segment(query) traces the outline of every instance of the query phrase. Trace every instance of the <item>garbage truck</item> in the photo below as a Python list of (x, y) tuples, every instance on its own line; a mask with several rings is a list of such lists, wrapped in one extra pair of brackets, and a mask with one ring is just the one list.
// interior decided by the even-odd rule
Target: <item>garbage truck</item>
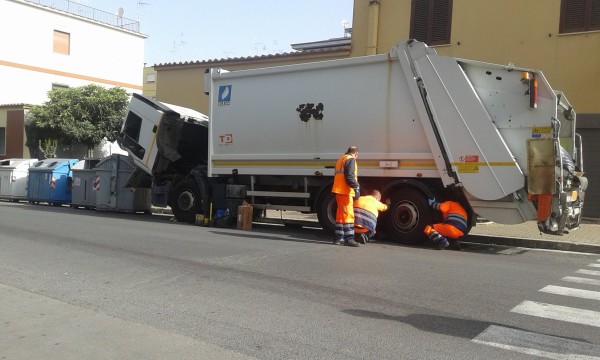
[(428, 204), (428, 199), (460, 201), (469, 214), (469, 231), (479, 216), (504, 225), (536, 220), (541, 232), (559, 235), (579, 227), (587, 182), (584, 175), (581, 137), (576, 132), (576, 113), (564, 94), (552, 88), (541, 71), (438, 55), (434, 49), (419, 41), (411, 40), (398, 43), (389, 53), (302, 64), (234, 71), (217, 68), (208, 69), (205, 75), (205, 90), (210, 102), (209, 116), (134, 93), (118, 141), (140, 167), (130, 182), (145, 182), (152, 187), (152, 198), (155, 205), (170, 206), (177, 220), (192, 222), (196, 214), (208, 214), (240, 197), (250, 202), (257, 217), (266, 209), (289, 210), (315, 214), (324, 230), (333, 233), (335, 225), (336, 202), (331, 190), (336, 160), (353, 144), (359, 148), (358, 179), (362, 190), (377, 189), (390, 201), (390, 209), (381, 215), (378, 226), (388, 238), (408, 243), (424, 240), (423, 228), (437, 219)]

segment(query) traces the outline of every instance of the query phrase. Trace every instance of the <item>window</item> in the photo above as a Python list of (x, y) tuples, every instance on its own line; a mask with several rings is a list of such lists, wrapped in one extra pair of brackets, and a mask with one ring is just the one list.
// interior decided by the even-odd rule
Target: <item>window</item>
[(142, 118), (130, 111), (129, 112), (125, 120), (125, 123), (122, 132), (118, 134), (119, 144), (120, 145), (125, 148), (138, 158), (143, 160), (145, 153), (145, 149), (138, 143), (142, 124)]
[(139, 141), (139, 137), (142, 123), (142, 118), (130, 111), (127, 116), (125, 121), (125, 125), (123, 131), (126, 135), (136, 142)]
[(4, 127), (0, 127), (0, 154), (6, 154), (6, 128)]
[(53, 52), (68, 55), (70, 54), (70, 34), (65, 32), (54, 30), (53, 47)]
[(450, 43), (452, 4), (452, 0), (412, 0), (410, 34), (410, 38), (424, 42), (429, 45), (441, 45)]
[(559, 32), (564, 33), (583, 32), (587, 31), (600, 30), (600, 0), (562, 0), (561, 4), (560, 27)]
[(146, 76), (146, 82), (149, 83), (154, 83), (156, 80), (156, 73), (148, 73)]
[(69, 85), (56, 83), (52, 83), (52, 90), (61, 89), (68, 89), (69, 87)]

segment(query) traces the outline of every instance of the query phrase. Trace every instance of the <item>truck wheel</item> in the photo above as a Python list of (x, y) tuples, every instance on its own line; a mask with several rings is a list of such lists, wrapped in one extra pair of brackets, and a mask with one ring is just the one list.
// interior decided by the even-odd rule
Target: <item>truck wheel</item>
[(387, 236), (397, 242), (408, 244), (415, 244), (425, 240), (424, 228), (432, 222), (432, 213), (425, 196), (419, 191), (412, 189), (401, 189), (391, 194), (391, 204), (389, 209), (383, 214), (386, 214), (384, 227)]
[(173, 214), (178, 221), (181, 222), (193, 223), (195, 220), (195, 215), (202, 211), (202, 198), (198, 187), (193, 179), (185, 179), (178, 183), (173, 192), (171, 202), (171, 207)]
[(318, 220), (325, 233), (329, 234), (333, 234), (335, 232), (337, 204), (336, 199), (334, 194), (329, 191), (323, 194), (319, 199), (317, 203), (317, 214)]

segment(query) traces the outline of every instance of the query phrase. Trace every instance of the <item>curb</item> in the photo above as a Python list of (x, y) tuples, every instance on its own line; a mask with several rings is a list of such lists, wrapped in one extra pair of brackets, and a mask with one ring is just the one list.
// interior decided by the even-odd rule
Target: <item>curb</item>
[(520, 247), (540, 249), (544, 249), (565, 251), (589, 253), (600, 254), (600, 245), (577, 243), (558, 241), (534, 239), (494, 236), (488, 235), (469, 234), (465, 242), (493, 245), (500, 245), (514, 247)]

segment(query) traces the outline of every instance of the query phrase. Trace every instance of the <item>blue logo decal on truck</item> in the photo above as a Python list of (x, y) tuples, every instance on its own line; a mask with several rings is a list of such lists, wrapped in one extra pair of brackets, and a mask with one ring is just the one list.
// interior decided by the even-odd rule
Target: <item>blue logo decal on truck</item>
[(220, 87), (219, 85), (218, 96), (218, 106), (225, 106), (230, 105), (231, 99), (231, 97), (232, 85), (221, 85)]

